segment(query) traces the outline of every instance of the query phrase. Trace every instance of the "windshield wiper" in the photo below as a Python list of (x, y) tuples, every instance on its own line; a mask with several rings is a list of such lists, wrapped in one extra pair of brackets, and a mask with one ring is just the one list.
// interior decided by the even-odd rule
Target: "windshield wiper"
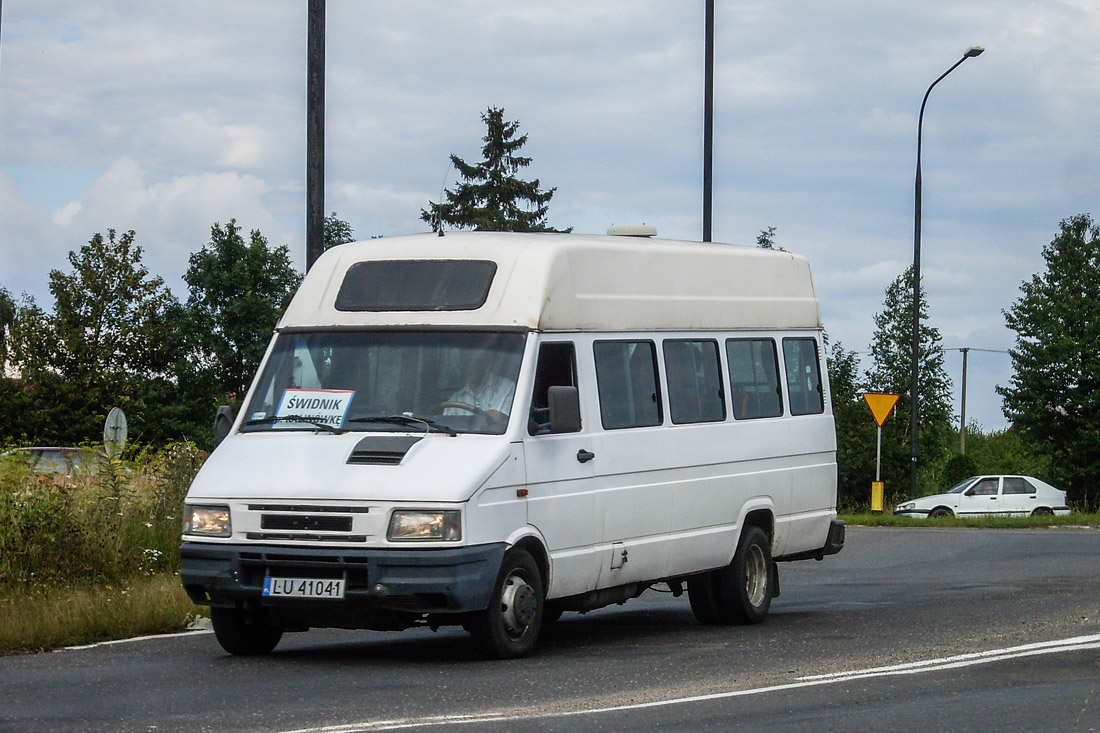
[(320, 429), (336, 434), (342, 434), (344, 431), (322, 422), (320, 422), (308, 417), (299, 415), (287, 415), (283, 416), (273, 416), (262, 418), (248, 420), (243, 424), (247, 425), (270, 424), (278, 422), (291, 422), (308, 424)]
[(394, 414), (396, 415), (353, 418), (345, 422), (350, 423), (393, 423), (406, 426), (419, 425), (425, 426), (429, 432), (433, 431), (445, 433), (451, 437), (457, 437), (459, 433), (449, 426), (426, 418), (408, 415)]

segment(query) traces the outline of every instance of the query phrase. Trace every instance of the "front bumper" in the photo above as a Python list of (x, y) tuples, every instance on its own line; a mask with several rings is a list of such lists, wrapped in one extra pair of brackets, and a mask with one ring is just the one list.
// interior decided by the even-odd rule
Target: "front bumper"
[[(181, 547), (181, 580), (191, 599), (198, 604), (225, 606), (254, 605), (303, 609), (311, 606), (322, 611), (330, 609), (424, 613), (459, 613), (487, 608), (506, 547), (503, 543), (448, 549), (393, 549), (317, 548), (184, 542)], [(345, 580), (345, 596), (343, 600), (304, 601), (296, 599), (275, 599), (263, 596), (264, 578), (269, 577), (332, 578)]]

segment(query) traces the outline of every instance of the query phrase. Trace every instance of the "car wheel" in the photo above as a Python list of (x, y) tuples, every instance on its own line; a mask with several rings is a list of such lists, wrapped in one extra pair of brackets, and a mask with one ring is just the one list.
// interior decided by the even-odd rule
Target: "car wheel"
[(928, 514), (929, 518), (948, 517), (953, 516), (953, 512), (948, 508), (944, 507), (937, 507)]
[(542, 580), (537, 565), (531, 555), (523, 548), (513, 548), (504, 555), (488, 608), (475, 614), (469, 625), (469, 630), (479, 648), (485, 656), (496, 659), (517, 658), (527, 655), (533, 650), (541, 629), (544, 603)]
[(1032, 516), (1053, 516), (1054, 514), (1053, 509), (1046, 507), (1038, 507), (1032, 511)]
[(283, 636), (283, 629), (270, 624), (261, 616), (233, 608), (212, 607), (211, 618), (216, 638), (223, 649), (231, 654), (249, 656), (266, 654), (273, 650)]

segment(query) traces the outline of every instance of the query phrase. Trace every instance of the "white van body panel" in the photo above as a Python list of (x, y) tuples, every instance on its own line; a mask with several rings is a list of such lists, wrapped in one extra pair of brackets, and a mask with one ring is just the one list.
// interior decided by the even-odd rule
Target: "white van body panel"
[[(413, 445), (399, 466), (365, 466), (348, 464), (348, 459), (357, 442), (363, 437), (361, 433), (334, 435), (293, 432), (273, 433), (232, 436), (208, 458), (192, 485), (190, 496), (196, 499), (275, 499), (310, 498), (339, 501), (360, 500), (407, 502), (466, 502), (502, 467), (521, 465), (522, 456), (511, 456), (512, 445), (494, 436), (470, 435), (461, 439), (422, 439)], [(502, 471), (500, 481), (522, 479), (522, 472), (508, 479)], [(446, 466), (445, 480), (441, 480), (440, 468)]]

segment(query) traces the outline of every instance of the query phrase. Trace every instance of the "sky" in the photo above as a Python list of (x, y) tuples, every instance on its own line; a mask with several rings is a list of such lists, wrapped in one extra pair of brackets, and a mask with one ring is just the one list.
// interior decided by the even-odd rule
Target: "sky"
[[(1100, 5), (1093, 0), (925, 0), (919, 3), (799, 0), (716, 1), (713, 240), (752, 245), (761, 231), (774, 226), (776, 245), (810, 258), (829, 337), (866, 357), (887, 286), (912, 262), (917, 118), (926, 88), (975, 44), (987, 49), (940, 81), (929, 98), (923, 129), (922, 271), (931, 324), (940, 330), (958, 414), (962, 347), (970, 348), (966, 415), (988, 431), (1007, 427), (994, 386), (1010, 382), (1013, 338), (1002, 313), (1020, 296), (1020, 284), (1045, 268), (1041, 253), (1064, 219), (1082, 213), (1100, 216)], [(147, 267), (184, 300), (188, 256), (208, 242), (211, 225), (235, 219), (244, 230), (259, 229), (273, 245), (288, 245), (298, 267), (304, 263), (307, 0), (193, 0), (161, 4), (142, 0), (6, 0), (0, 19), (0, 287), (53, 308), (47, 277), (96, 232), (135, 230)], [(350, 223), (358, 239), (425, 231), (418, 212), (457, 181), (448, 155), (479, 161), (485, 108), (502, 107), (530, 138), (523, 151), (534, 160), (522, 175), (555, 188), (548, 223), (600, 235), (612, 224), (646, 222), (663, 238), (698, 240), (702, 237), (703, 0), (544, 0), (540, 2), (327, 0), (326, 209)]]

